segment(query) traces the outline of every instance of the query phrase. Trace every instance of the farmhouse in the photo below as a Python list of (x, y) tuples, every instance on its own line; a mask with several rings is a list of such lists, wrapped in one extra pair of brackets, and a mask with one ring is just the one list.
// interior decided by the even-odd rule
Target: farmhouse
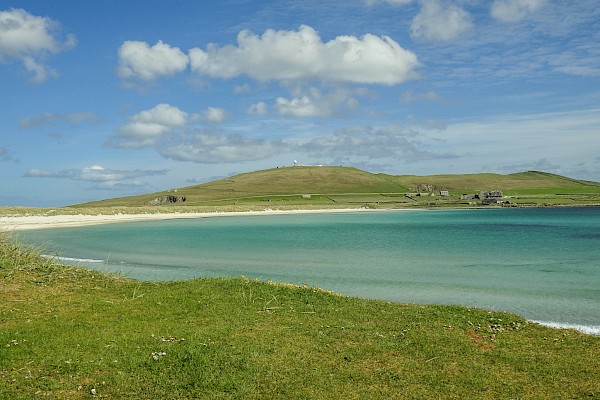
[(481, 202), (484, 204), (497, 204), (502, 202), (503, 195), (501, 191), (499, 190), (491, 190), (493, 191), (485, 192), (481, 192), (479, 195), (479, 199), (483, 201)]
[(482, 191), (477, 194), (465, 194), (461, 195), (460, 200), (468, 200), (477, 199), (482, 201), (482, 204), (496, 204), (501, 203), (503, 198), (503, 194), (501, 190), (493, 190), (489, 191)]

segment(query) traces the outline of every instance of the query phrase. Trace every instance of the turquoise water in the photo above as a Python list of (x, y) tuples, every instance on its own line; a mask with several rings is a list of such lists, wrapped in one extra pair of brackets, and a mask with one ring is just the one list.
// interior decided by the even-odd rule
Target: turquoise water
[(515, 312), (529, 319), (559, 326), (572, 325), (589, 332), (600, 333), (600, 208), (570, 208), (566, 209), (499, 209), (477, 210), (395, 211), (370, 213), (243, 216), (114, 224), (88, 227), (31, 231), (20, 234), (23, 240), (44, 245), (48, 254), (58, 254), (68, 262), (105, 271), (115, 271), (140, 280), (166, 280), (221, 276), (246, 277), (316, 286), (348, 295), (402, 302), (454, 304)]

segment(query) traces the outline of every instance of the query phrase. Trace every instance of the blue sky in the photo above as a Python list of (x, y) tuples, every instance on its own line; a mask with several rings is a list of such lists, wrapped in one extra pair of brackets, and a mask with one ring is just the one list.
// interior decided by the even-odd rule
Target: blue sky
[(143, 193), (196, 184), (244, 172), (293, 164), (350, 165), (373, 172), (422, 175), (446, 173), (513, 172), (541, 170), (600, 182), (600, 3), (596, 0), (352, 0), (110, 1), (31, 1), (0, 1), (0, 205), (56, 206)]

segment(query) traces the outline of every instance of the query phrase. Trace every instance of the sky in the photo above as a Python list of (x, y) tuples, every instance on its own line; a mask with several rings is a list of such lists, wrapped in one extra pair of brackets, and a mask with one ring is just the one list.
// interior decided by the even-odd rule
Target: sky
[(509, 173), (538, 170), (600, 182), (600, 2), (596, 0), (206, 0), (0, 1), (0, 205), (54, 207), (158, 191), (207, 182), (240, 173), (297, 164), (352, 166), (375, 173), (423, 175), (455, 173)]

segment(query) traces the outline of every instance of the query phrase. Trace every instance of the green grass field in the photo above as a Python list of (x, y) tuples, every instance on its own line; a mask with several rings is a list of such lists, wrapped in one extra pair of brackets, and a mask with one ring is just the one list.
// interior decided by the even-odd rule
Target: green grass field
[[(501, 189), (506, 196), (550, 199), (549, 204), (555, 204), (564, 199), (566, 205), (575, 202), (600, 203), (600, 183), (582, 181), (546, 173), (533, 171), (508, 175), (488, 174), (415, 176), (395, 176), (383, 174), (374, 174), (349, 167), (287, 167), (247, 173), (208, 183), (161, 192), (124, 198), (111, 199), (72, 206), (77, 209), (115, 207), (146, 207), (152, 199), (165, 195), (186, 196), (186, 202), (176, 205), (187, 207), (235, 207), (244, 206), (256, 209), (271, 207), (293, 207), (361, 206), (384, 207), (455, 206), (461, 204), (459, 198), (462, 193), (477, 193), (484, 190)], [(422, 197), (415, 201), (404, 197), (406, 193), (425, 192), (439, 193), (441, 189), (450, 191), (450, 197), (435, 199)], [(575, 200), (567, 198), (563, 194), (570, 194)]]
[(90, 398), (127, 399), (414, 399), (430, 398), (485, 399), (586, 399), (600, 396), (599, 370), (600, 338), (566, 330), (556, 330), (529, 323), (515, 315), (459, 307), (407, 305), (342, 297), (316, 288), (269, 284), (246, 279), (201, 279), (178, 282), (141, 282), (76, 268), (57, 265), (4, 235), (0, 237), (0, 399), (81, 399)]

